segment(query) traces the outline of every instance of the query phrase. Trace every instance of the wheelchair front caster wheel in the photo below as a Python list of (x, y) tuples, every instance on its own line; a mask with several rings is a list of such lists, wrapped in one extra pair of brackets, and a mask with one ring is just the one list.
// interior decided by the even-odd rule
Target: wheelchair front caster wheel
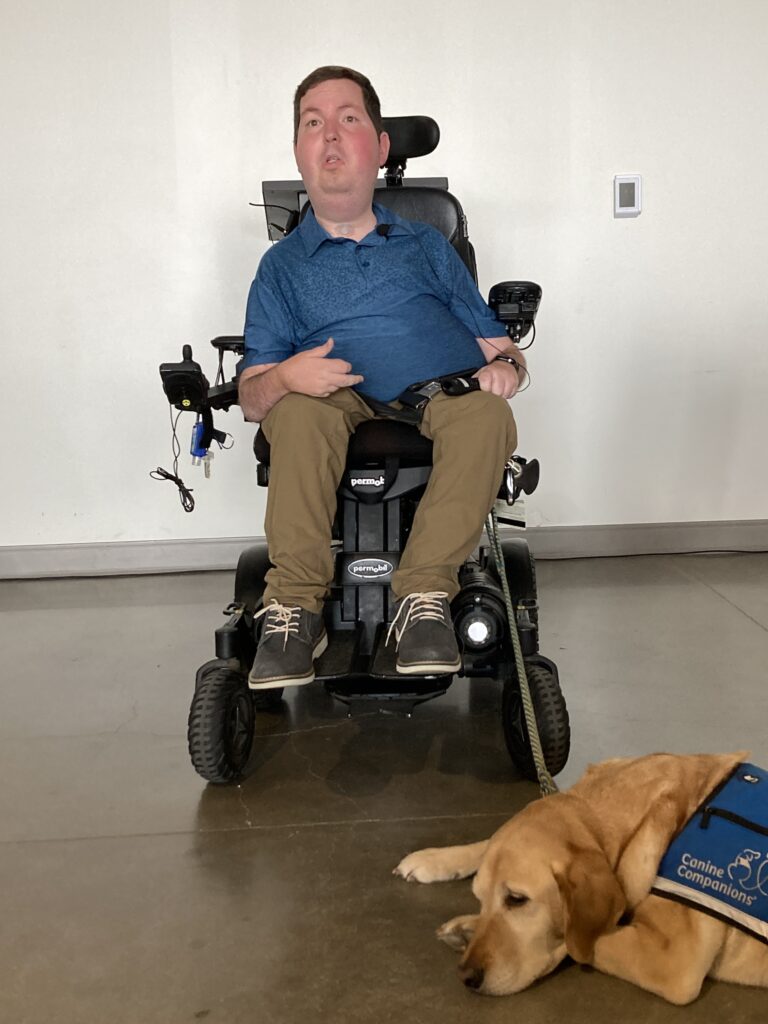
[(236, 781), (241, 778), (249, 759), (253, 743), (256, 707), (242, 674), (230, 668), (221, 666), (205, 673), (196, 689), (191, 705), (188, 724), (188, 745), (193, 767), (207, 781), (220, 784)]
[[(570, 748), (570, 730), (568, 713), (556, 674), (540, 664), (527, 664), (526, 671), (545, 763), (551, 776), (557, 775), (566, 765)], [(534, 781), (538, 779), (525, 718), (520, 687), (516, 674), (505, 682), (502, 700), (502, 723), (505, 740), (512, 761), (525, 779)]]

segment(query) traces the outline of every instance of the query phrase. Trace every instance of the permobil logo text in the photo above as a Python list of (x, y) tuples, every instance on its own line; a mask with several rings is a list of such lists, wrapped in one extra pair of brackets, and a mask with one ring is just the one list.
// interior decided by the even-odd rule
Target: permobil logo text
[(384, 483), (384, 476), (382, 475), (378, 477), (351, 477), (351, 486), (370, 486), (381, 487)]
[(378, 579), (389, 575), (393, 570), (393, 565), (386, 560), (370, 558), (372, 559), (360, 559), (349, 564), (348, 568), (348, 572), (355, 577), (361, 579)]

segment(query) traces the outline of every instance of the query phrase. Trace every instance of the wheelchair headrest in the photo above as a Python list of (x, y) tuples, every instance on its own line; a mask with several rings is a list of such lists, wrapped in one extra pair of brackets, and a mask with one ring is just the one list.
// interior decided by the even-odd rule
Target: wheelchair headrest
[(440, 140), (439, 126), (432, 118), (425, 116), (403, 116), (401, 117), (383, 117), (383, 125), (390, 138), (390, 151), (387, 163), (396, 162), (404, 163), (407, 159), (427, 155), (435, 150)]
[(431, 117), (417, 115), (400, 117), (383, 118), (383, 126), (390, 138), (390, 150), (385, 166), (387, 184), (402, 184), (403, 173), (408, 159), (426, 155), (434, 151), (439, 143), (440, 135), (439, 126)]

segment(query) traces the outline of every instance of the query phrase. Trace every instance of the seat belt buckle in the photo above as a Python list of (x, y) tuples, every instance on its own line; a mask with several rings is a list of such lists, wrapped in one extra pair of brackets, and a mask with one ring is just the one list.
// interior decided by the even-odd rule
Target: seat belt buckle
[(397, 401), (412, 408), (419, 409), (423, 409), (435, 394), (442, 390), (442, 386), (439, 380), (432, 380), (415, 385), (411, 385), (399, 395)]

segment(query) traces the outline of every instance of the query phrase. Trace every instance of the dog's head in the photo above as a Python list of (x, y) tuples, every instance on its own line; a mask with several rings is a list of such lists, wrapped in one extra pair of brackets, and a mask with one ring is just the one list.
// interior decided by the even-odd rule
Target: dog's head
[(581, 963), (590, 963), (596, 937), (614, 926), (627, 907), (624, 893), (603, 851), (566, 796), (554, 796), (531, 804), (494, 835), (472, 886), (482, 908), (458, 971), (467, 986), (485, 994), (501, 995), (520, 991), (555, 968), (568, 954)]

